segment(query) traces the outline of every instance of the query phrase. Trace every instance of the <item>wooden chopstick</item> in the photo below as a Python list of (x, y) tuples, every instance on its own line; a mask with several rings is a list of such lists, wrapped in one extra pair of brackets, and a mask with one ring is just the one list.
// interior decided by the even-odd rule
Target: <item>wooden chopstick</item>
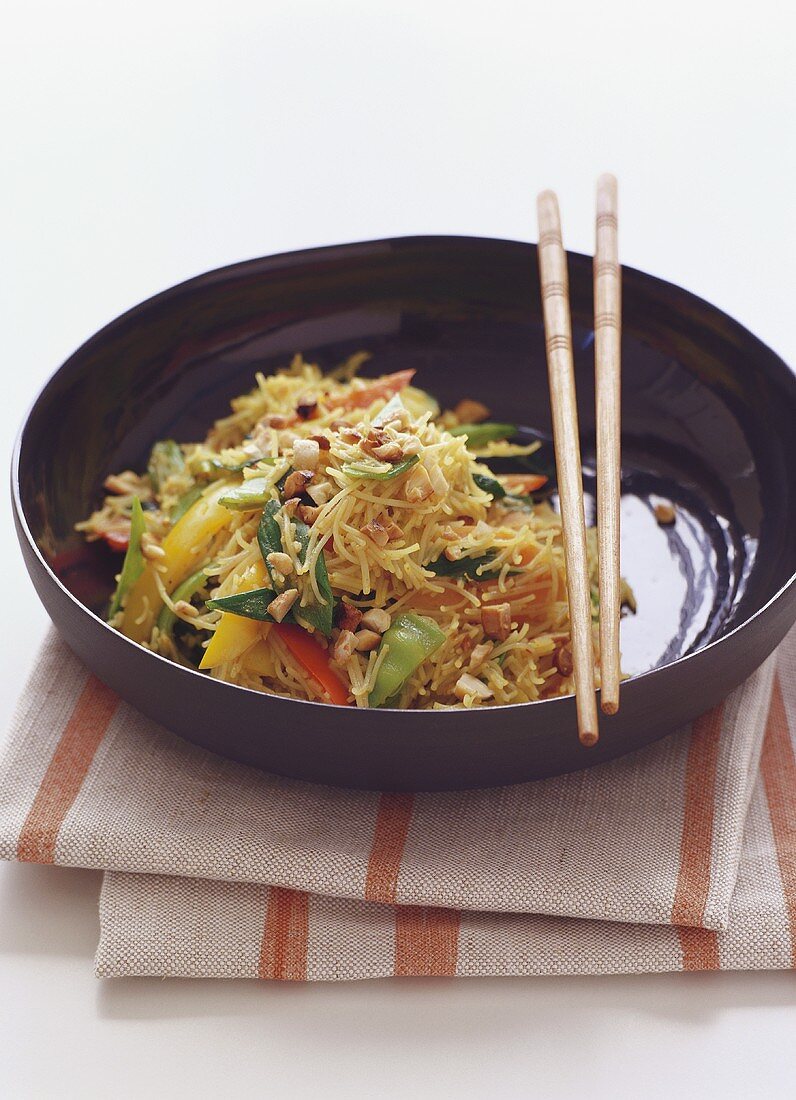
[(603, 713), (615, 714), (619, 708), (620, 676), (620, 459), (621, 341), (621, 276), (618, 258), (617, 181), (613, 175), (605, 174), (598, 179), (596, 207), (596, 243), (594, 263), (594, 323), (595, 347), (597, 502), (599, 565), (601, 698)]
[(567, 266), (562, 240), (558, 200), (552, 191), (544, 191), (537, 198), (539, 237), (538, 250), (550, 393), (553, 419), (554, 443), (565, 555), (579, 739), (583, 745), (590, 746), (597, 742), (599, 734), (594, 675), (594, 656), (579, 434), (575, 387)]

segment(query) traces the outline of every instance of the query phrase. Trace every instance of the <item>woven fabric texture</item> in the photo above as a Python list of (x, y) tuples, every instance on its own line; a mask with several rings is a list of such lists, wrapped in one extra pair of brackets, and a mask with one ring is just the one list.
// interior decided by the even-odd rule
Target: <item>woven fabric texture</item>
[(0, 857), (105, 869), (97, 972), (102, 975), (152, 974), (335, 979), (408, 974), (540, 974), (792, 966), (796, 920), (796, 675), (796, 631), (774, 657), (720, 706), (664, 741), (613, 763), (559, 779), (487, 791), (409, 796), (346, 791), (267, 776), (193, 748), (139, 715), (88, 674), (55, 634), (49, 637), (19, 704), (0, 770)]

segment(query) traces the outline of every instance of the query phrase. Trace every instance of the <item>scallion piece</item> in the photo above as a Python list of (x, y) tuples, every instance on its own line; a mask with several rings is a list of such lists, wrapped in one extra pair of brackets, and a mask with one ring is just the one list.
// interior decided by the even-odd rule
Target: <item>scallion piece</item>
[(239, 485), (232, 488), (218, 499), (223, 506), (232, 510), (246, 510), (255, 509), (265, 504), (269, 499), (273, 487), (269, 479), (262, 477), (255, 477), (244, 481)]
[(508, 439), (517, 433), (517, 429), (515, 425), (503, 423), (486, 422), (479, 424), (463, 424), (448, 429), (450, 434), (454, 436), (466, 436), (468, 449), (477, 449), (492, 441)]
[(155, 443), (152, 448), (148, 463), (148, 472), (154, 492), (158, 493), (167, 479), (174, 474), (179, 473), (184, 469), (185, 461), (181, 448), (175, 440), (167, 439)]
[(342, 468), (344, 474), (349, 477), (373, 480), (390, 480), (406, 472), (419, 461), (419, 456), (412, 455), (393, 466), (381, 469), (357, 463), (344, 464)]
[(454, 560), (450, 560), (443, 555), (434, 561), (429, 563), (424, 567), (438, 576), (465, 576), (475, 580), (481, 580), (483, 573), (489, 571), (492, 562), (496, 555), (496, 551), (488, 551), (479, 557), (464, 557)]
[(110, 605), (109, 618), (113, 618), (121, 608), (123, 599), (131, 588), (136, 584), (144, 570), (146, 564), (141, 547), (142, 537), (145, 530), (144, 515), (140, 499), (136, 496), (132, 502), (130, 539), (115, 592)]

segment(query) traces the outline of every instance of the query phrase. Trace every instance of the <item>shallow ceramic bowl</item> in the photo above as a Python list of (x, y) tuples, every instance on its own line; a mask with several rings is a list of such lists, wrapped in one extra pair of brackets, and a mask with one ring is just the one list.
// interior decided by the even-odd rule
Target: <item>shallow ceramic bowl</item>
[[(425, 237), (344, 245), (250, 261), (200, 276), (144, 302), (97, 333), (58, 370), (39, 395), (21, 432), (13, 459), (13, 496), (20, 543), (34, 585), (63, 638), (96, 674), (132, 704), (184, 738), (237, 760), (279, 773), (327, 783), (384, 789), (448, 789), (518, 782), (589, 766), (643, 746), (688, 722), (738, 685), (776, 646), (796, 617), (796, 379), (781, 360), (732, 319), (682, 289), (627, 268), (623, 274), (623, 570), (638, 599), (638, 614), (622, 620), (624, 682), (619, 715), (602, 719), (599, 745), (587, 751), (577, 741), (574, 698), (472, 711), (366, 711), (272, 697), (223, 683), (161, 659), (109, 628), (102, 619), (119, 559), (99, 545), (87, 546), (72, 529), (97, 504), (107, 472), (144, 466), (152, 442), (167, 435), (184, 441), (200, 439), (233, 396), (251, 387), (254, 369), (276, 370), (298, 350), (327, 369), (361, 348), (373, 352), (367, 375), (414, 367), (417, 382), (449, 406), (465, 395), (485, 401), (496, 419), (519, 423), (548, 440), (550, 423), (536, 250), (528, 244), (488, 239)], [(589, 257), (569, 255), (578, 390), (585, 461), (593, 454), (592, 270)], [(660, 499), (674, 502), (678, 519), (673, 527), (659, 527), (651, 510)]]

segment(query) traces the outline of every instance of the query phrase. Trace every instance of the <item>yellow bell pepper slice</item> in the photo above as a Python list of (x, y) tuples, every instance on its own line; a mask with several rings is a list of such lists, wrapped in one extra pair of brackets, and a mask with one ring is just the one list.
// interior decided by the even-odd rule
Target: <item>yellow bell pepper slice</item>
[[(232, 660), (241, 655), (263, 636), (263, 631), (268, 629), (270, 624), (264, 623), (227, 612), (222, 612), (220, 621), (203, 655), (199, 668), (204, 670), (212, 668), (224, 662)], [(263, 562), (257, 561), (242, 582), (238, 591), (243, 592), (269, 586), (269, 582)]]
[(263, 637), (246, 653), (245, 664), (246, 669), (261, 676), (270, 676), (274, 674), (275, 664), (274, 653), (264, 638), (271, 624), (263, 623)]
[[(159, 564), (166, 569), (160, 574), (165, 588), (170, 592), (197, 568), (201, 555), (214, 535), (229, 522), (230, 513), (218, 500), (229, 490), (229, 482), (216, 482), (189, 508), (164, 539), (162, 545), (165, 555)], [(162, 603), (154, 577), (153, 565), (149, 564), (128, 596), (121, 627), (121, 632), (136, 642), (148, 641)]]

